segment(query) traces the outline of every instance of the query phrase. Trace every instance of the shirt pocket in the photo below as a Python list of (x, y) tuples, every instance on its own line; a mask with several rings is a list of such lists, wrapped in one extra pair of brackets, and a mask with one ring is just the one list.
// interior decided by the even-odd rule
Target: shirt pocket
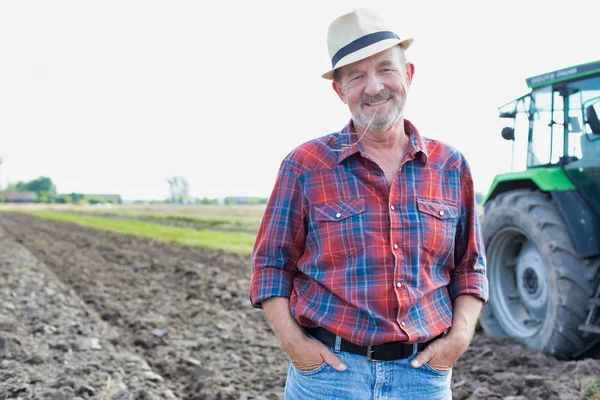
[(315, 226), (317, 234), (316, 241), (323, 255), (328, 255), (334, 257), (344, 257), (351, 256), (364, 247), (364, 222), (365, 202), (363, 198), (349, 200), (329, 202), (325, 204), (313, 204)]
[(454, 251), (454, 243), (457, 221), (459, 214), (459, 210), (457, 206), (441, 200), (434, 200), (417, 198), (417, 203), (421, 225), (421, 244), (427, 251), (434, 255), (448, 255)]

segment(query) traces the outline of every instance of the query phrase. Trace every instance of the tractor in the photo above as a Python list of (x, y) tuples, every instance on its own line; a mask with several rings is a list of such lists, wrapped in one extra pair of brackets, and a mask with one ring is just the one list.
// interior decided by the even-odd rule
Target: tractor
[(495, 177), (484, 200), (481, 224), (487, 260), (487, 272), (490, 288), (490, 298), (480, 317), (480, 325), (486, 335), (509, 337), (559, 359), (578, 359), (598, 351), (600, 335), (600, 119), (600, 60), (562, 69), (525, 79), (530, 93), (499, 107), (499, 117), (508, 120), (501, 132), (503, 138), (512, 142), (514, 159), (516, 138), (526, 142), (526, 168), (520, 171), (500, 174)]

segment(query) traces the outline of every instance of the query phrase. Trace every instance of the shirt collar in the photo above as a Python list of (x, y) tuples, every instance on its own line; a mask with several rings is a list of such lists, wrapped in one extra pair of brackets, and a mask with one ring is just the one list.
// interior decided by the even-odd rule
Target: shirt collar
[(356, 143), (359, 137), (354, 133), (352, 121), (351, 121), (342, 129), (338, 138), (339, 149), (338, 150), (338, 164), (350, 156), (360, 151)]
[[(355, 153), (359, 152), (359, 148), (355, 145), (359, 137), (358, 134), (354, 133), (352, 119), (341, 131), (338, 140), (339, 147), (338, 154), (338, 164)], [(428, 156), (427, 149), (422, 138), (417, 129), (409, 120), (405, 119), (404, 122), (404, 127), (410, 138), (410, 143), (409, 154), (412, 154), (415, 158), (419, 157), (424, 166), (427, 164)]]
[(408, 133), (411, 140), (410, 143), (411, 143), (409, 151), (415, 158), (419, 157), (423, 165), (426, 165), (428, 160), (428, 155), (427, 148), (423, 139), (417, 129), (409, 120), (405, 119), (404, 124), (405, 132)]

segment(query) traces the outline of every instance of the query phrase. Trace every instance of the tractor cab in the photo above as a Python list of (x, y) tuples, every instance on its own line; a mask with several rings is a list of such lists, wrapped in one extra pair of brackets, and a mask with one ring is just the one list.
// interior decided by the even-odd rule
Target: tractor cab
[(502, 138), (515, 141), (515, 135), (527, 135), (527, 168), (562, 168), (570, 181), (596, 210), (600, 215), (600, 61), (539, 75), (525, 80), (531, 92), (499, 108), (499, 118), (512, 119), (512, 124), (502, 129)]

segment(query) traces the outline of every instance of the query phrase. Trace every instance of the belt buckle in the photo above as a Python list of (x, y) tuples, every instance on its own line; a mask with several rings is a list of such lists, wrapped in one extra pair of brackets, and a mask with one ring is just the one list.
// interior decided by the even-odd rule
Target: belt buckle
[(372, 362), (376, 362), (381, 361), (376, 359), (373, 358), (373, 354), (375, 350), (376, 349), (372, 348), (376, 346), (367, 346), (367, 360)]
[(367, 357), (368, 361), (373, 361), (372, 355), (374, 352), (374, 348), (373, 350), (372, 346), (367, 346)]

